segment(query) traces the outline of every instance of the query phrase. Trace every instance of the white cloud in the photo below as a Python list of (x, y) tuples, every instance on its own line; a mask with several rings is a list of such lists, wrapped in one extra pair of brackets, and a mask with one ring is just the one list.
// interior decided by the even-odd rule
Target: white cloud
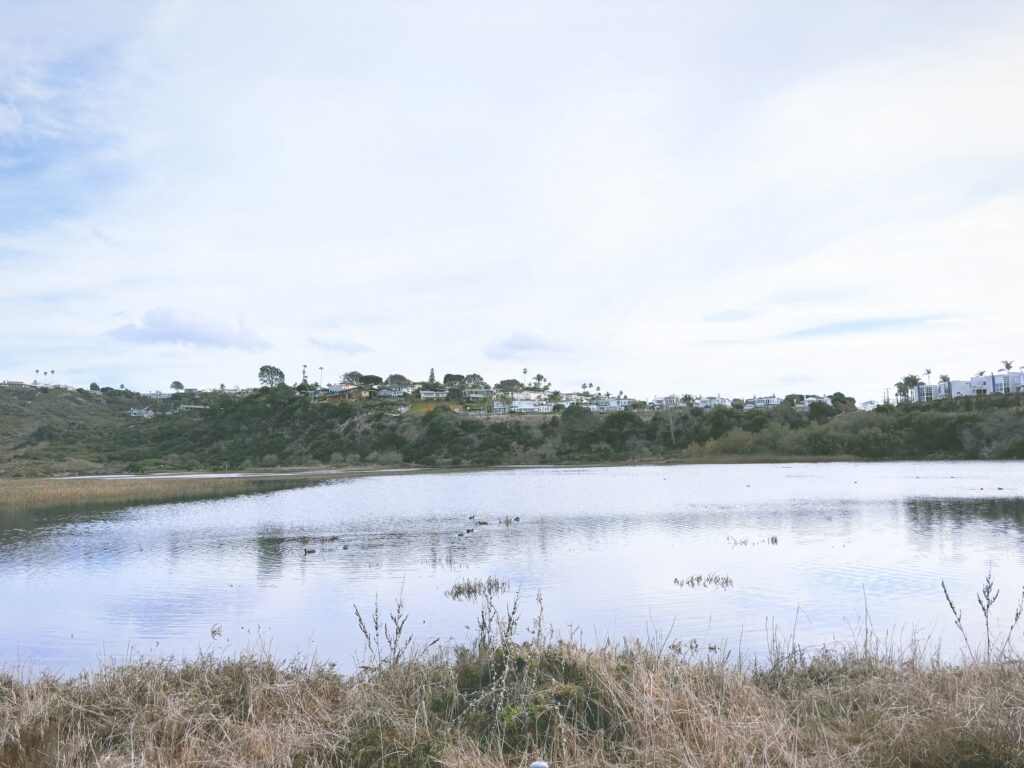
[(541, 334), (523, 331), (514, 331), (507, 336), (491, 340), (487, 345), (485, 351), (486, 356), (493, 360), (521, 360), (539, 357), (549, 357), (566, 351), (566, 345), (552, 340)]
[[(9, 193), (0, 192), (0, 290), (6, 317), (0, 328), (0, 377), (24, 378), (24, 367), (79, 368), (85, 381), (111, 373), (142, 389), (185, 376), (195, 385), (253, 381), (259, 365), (415, 373), (478, 370), (488, 378), (504, 378), (540, 359), (557, 387), (587, 379), (643, 396), (666, 391), (769, 390), (803, 376), (809, 387), (870, 395), (906, 368), (976, 368), (1013, 352), (1024, 195), (1022, 15), (1012, 7), (913, 7), (901, 14), (866, 6), (755, 5), (538, 3), (502, 8), (454, 2), (430, 6), (248, 4), (244, 13), (231, 5), (185, 1), (135, 6), (121, 14), (59, 6), (68, 23), (53, 27), (54, 7), (40, 2), (8, 14), (0, 34), (0, 164)], [(862, 332), (795, 338), (791, 332), (860, 321)], [(870, 320), (951, 317), (956, 321), (884, 328)], [(259, 334), (222, 318), (259, 317)]]
[(171, 308), (161, 308), (147, 312), (140, 323), (128, 323), (111, 330), (109, 335), (112, 339), (141, 344), (177, 344), (217, 348), (233, 347), (244, 350), (260, 350), (269, 347), (267, 342), (241, 324), (233, 325), (211, 319), (197, 313)]

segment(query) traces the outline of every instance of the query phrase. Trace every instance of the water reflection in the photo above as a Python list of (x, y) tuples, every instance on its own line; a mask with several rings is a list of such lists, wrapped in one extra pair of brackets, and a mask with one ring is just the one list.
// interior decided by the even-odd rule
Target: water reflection
[[(724, 638), (754, 651), (765, 647), (765, 622), (798, 623), (799, 639), (809, 644), (847, 636), (862, 623), (865, 597), (875, 628), (920, 627), (953, 642), (939, 583), (943, 578), (960, 601), (969, 603), (987, 569), (1012, 592), (1024, 582), (1024, 498), (1011, 489), (1024, 487), (1024, 468), (1018, 463), (906, 464), (771, 466), (594, 468), (361, 478), (257, 496), (123, 509), (11, 516), (0, 520), (0, 660), (31, 657), (43, 666), (72, 670), (93, 664), (99, 653), (119, 653), (129, 647), (186, 653), (209, 643), (211, 625), (223, 625), (224, 643), (240, 645), (258, 626), (284, 655), (310, 646), (341, 661), (360, 648), (351, 606), (390, 601), (402, 591), (423, 636), (462, 639), (476, 612), (473, 604), (454, 604), (442, 594), (459, 578), (498, 575), (526, 594), (544, 591), (547, 617), (558, 628), (581, 626), (588, 638), (645, 634), (674, 627), (678, 636)], [(681, 587), (673, 581), (708, 572), (728, 575), (734, 585), (728, 591)]]

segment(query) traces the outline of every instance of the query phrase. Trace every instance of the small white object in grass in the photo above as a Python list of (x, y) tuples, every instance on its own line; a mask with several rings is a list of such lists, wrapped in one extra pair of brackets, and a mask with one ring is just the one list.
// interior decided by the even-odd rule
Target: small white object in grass
[(550, 768), (548, 763), (543, 761), (536, 761), (530, 764), (530, 768)]

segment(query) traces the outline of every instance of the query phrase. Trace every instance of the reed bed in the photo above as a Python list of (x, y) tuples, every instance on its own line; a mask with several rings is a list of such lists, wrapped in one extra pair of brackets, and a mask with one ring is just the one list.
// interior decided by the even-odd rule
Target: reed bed
[(359, 672), (341, 675), (332, 664), (306, 658), (283, 662), (260, 652), (231, 657), (205, 655), (189, 660), (137, 660), (69, 678), (0, 675), (0, 764), (7, 768), (168, 766), (204, 766), (392, 768), (430, 766), (524, 767), (540, 757), (556, 768), (599, 768), (619, 766), (842, 768), (860, 767), (969, 768), (1024, 765), (1024, 664), (1010, 655), (952, 666), (911, 649), (897, 653), (875, 644), (807, 654), (781, 645), (760, 666), (730, 663), (675, 646), (625, 642), (592, 649), (536, 632), (529, 641), (512, 641), (515, 620), (483, 609), (478, 641), (464, 647), (414, 647), (404, 635), (401, 605), (394, 613), (360, 623), (367, 637), (367, 656)]
[(18, 479), (0, 480), (0, 512), (11, 512), (102, 507), (179, 501), (230, 496), (279, 490), (307, 485), (324, 479), (267, 477), (245, 477), (202, 478), (196, 477), (117, 479)]

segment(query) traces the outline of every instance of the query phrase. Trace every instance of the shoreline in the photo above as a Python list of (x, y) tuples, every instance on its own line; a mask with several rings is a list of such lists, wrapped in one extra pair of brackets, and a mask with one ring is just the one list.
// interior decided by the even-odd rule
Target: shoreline
[(147, 473), (112, 473), (81, 475), (0, 476), (0, 483), (8, 481), (33, 480), (40, 481), (186, 479), (213, 479), (287, 477), (339, 477), (418, 474), (514, 470), (675, 466), (813, 463), (892, 463), (912, 461), (988, 461), (983, 459), (874, 459), (845, 455), (835, 456), (722, 454), (713, 456), (688, 457), (679, 459), (654, 461), (562, 462), (523, 464), (469, 465), (435, 466), (423, 465), (359, 465), (343, 467), (276, 467), (263, 470), (217, 470), (175, 471)]

